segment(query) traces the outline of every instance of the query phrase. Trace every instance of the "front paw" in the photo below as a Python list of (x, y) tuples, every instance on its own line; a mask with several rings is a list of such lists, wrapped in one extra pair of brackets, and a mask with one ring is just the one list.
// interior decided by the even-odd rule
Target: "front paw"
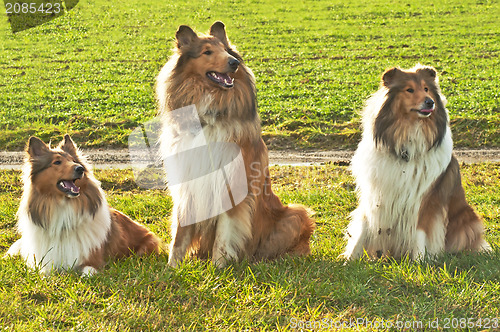
[(20, 254), (21, 246), (21, 239), (19, 239), (13, 244), (12, 244), (8, 251), (4, 254), (3, 258), (6, 258), (18, 255)]
[(169, 256), (168, 265), (173, 268), (176, 268), (182, 261), (182, 257), (175, 255), (175, 251), (171, 251), (170, 255)]
[(97, 269), (91, 266), (86, 266), (82, 268), (82, 271), (81, 276), (84, 277), (90, 277), (96, 274), (98, 271)]

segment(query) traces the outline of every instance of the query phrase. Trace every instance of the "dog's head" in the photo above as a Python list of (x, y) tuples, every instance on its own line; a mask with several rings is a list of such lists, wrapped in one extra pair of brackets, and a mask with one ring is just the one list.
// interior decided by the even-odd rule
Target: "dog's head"
[(418, 65), (408, 70), (392, 68), (383, 72), (379, 93), (384, 93), (384, 101), (375, 118), (373, 131), (376, 143), (387, 146), (403, 156), (407, 153), (408, 146), (422, 143), (420, 150), (429, 149), (440, 144), (445, 134), (448, 121), (448, 116), (445, 107), (446, 100), (440, 91), (437, 73), (433, 67)]
[(234, 85), (234, 74), (237, 70), (242, 60), (240, 56), (234, 49), (227, 37), (224, 24), (219, 21), (211, 25), (209, 36), (198, 36), (189, 26), (181, 25), (176, 34), (176, 46), (180, 56), (178, 62), (178, 66), (184, 67), (184, 70), (191, 72), (191, 74), (198, 75), (212, 84), (224, 89), (231, 89)]
[(30, 167), (29, 176), (32, 187), (41, 194), (47, 196), (65, 196), (69, 198), (79, 197), (82, 186), (86, 186), (89, 180), (89, 171), (82, 156), (79, 153), (76, 146), (69, 135), (65, 135), (63, 140), (58, 147), (53, 149), (38, 138), (36, 137), (31, 137), (28, 142), (26, 150), (28, 164)]
[(394, 95), (394, 109), (403, 116), (414, 118), (426, 118), (431, 116), (436, 106), (436, 102), (439, 98), (439, 86), (436, 69), (426, 66), (417, 66), (410, 70), (402, 70), (398, 68), (393, 68), (385, 71), (382, 77), (382, 84), (389, 90), (389, 94)]

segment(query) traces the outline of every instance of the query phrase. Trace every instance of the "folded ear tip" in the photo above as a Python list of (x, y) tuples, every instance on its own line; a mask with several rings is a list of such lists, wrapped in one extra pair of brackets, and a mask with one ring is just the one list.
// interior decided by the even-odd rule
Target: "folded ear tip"
[(28, 141), (29, 146), (30, 145), (42, 142), (39, 138), (35, 136), (31, 136)]
[(393, 73), (399, 69), (397, 67), (393, 67), (388, 69), (383, 73), (385, 74), (389, 74)]
[(180, 25), (177, 30), (177, 33), (179, 33), (186, 30), (191, 30), (191, 28), (189, 26), (185, 25)]
[(213, 23), (212, 27), (216, 27), (225, 28), (225, 26), (223, 22), (221, 21), (217, 21)]
[(434, 67), (430, 66), (426, 66), (418, 64), (415, 68), (417, 68), (417, 71), (422, 71), (426, 73), (432, 77), (432, 78), (436, 78), (437, 76), (437, 71)]
[(394, 76), (399, 69), (397, 67), (393, 67), (384, 71), (384, 72), (382, 75), (382, 80), (384, 83), (388, 83)]
[(428, 68), (430, 72), (432, 77), (436, 77), (437, 76), (437, 72), (435, 68), (433, 67), (428, 67)]

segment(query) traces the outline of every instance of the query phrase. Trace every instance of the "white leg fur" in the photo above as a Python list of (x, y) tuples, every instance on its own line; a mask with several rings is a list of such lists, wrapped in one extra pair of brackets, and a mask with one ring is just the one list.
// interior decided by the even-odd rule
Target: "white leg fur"
[[(170, 245), (168, 265), (175, 268), (184, 258), (187, 252), (187, 250), (190, 245), (192, 240), (192, 236), (190, 232), (183, 233), (183, 236), (177, 236), (177, 232), (180, 225), (172, 227), (172, 236), (173, 238)], [(192, 224), (185, 227), (194, 227)], [(173, 219), (174, 223), (176, 219)]]
[(363, 217), (358, 211), (354, 211), (352, 215), (353, 219), (348, 228), (347, 231), (348, 242), (344, 253), (340, 256), (345, 259), (352, 260), (358, 259), (363, 255), (366, 238), (366, 230), (367, 226)]
[(216, 235), (213, 248), (212, 260), (215, 265), (220, 268), (224, 267), (229, 261), (237, 261), (239, 252), (244, 248), (246, 238), (248, 234), (244, 234), (243, 230), (238, 228), (238, 221), (228, 216), (226, 212), (225, 214), (220, 215), (217, 222), (216, 231)]
[(425, 257), (427, 245), (427, 236), (425, 232), (423, 230), (417, 229), (416, 234), (416, 238), (415, 249), (413, 253), (412, 252), (413, 256), (412, 258), (416, 260), (421, 260)]

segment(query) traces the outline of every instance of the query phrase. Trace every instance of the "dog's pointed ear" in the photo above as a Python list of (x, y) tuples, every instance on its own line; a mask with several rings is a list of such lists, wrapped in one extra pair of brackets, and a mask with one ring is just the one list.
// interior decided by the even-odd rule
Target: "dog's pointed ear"
[(198, 39), (197, 35), (190, 27), (185, 25), (180, 25), (176, 33), (177, 46), (179, 50), (180, 49), (185, 46), (189, 45)]
[(218, 39), (227, 47), (229, 47), (229, 40), (228, 40), (226, 32), (224, 23), (220, 21), (215, 21), (210, 28), (210, 34)]
[(392, 68), (387, 70), (383, 73), (382, 78), (382, 83), (385, 87), (390, 88), (398, 75), (402, 73), (402, 71), (398, 68), (394, 67)]
[(26, 150), (27, 154), (31, 157), (35, 158), (43, 155), (49, 152), (50, 152), (50, 148), (41, 140), (37, 137), (31, 136), (28, 142), (28, 144)]
[(66, 134), (64, 137), (63, 141), (60, 143), (59, 147), (64, 151), (74, 156), (78, 155), (77, 154), (77, 148), (75, 144), (71, 138), (70, 135)]

